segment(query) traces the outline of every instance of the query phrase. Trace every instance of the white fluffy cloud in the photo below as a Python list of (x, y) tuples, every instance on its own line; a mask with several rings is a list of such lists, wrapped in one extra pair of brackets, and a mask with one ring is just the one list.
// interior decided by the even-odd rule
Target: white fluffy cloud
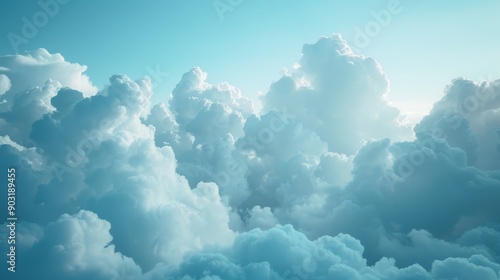
[[(26, 90), (17, 93), (11, 103), (10, 108), (6, 111), (0, 113), (0, 117), (4, 121), (10, 124), (3, 133), (9, 136), (18, 143), (30, 147), (34, 145), (28, 136), (31, 131), (31, 127), (33, 123), (41, 118), (45, 114), (54, 111), (54, 108), (51, 104), (51, 98), (56, 96), (58, 91), (62, 88), (58, 82), (48, 81), (42, 86), (36, 86)], [(81, 93), (74, 91), (74, 94), (81, 95)], [(67, 91), (73, 91), (69, 89), (64, 89)]]
[(11, 87), (11, 83), (9, 77), (3, 74), (0, 74), (0, 95), (2, 95), (8, 91)]
[(215, 85), (207, 84), (207, 73), (197, 67), (184, 74), (181, 80), (177, 85), (172, 94), (171, 106), (177, 121), (186, 131), (194, 135), (196, 143), (216, 140), (229, 132), (235, 137), (241, 137), (244, 119), (253, 113), (253, 103), (247, 98), (242, 96), (240, 90), (226, 83)]
[(84, 73), (88, 67), (75, 63), (67, 62), (61, 54), (52, 54), (42, 48), (24, 54), (5, 56), (0, 57), (0, 73), (8, 76), (11, 82), (10, 92), (14, 94), (19, 91), (23, 91), (32, 87), (43, 85), (49, 80), (58, 81), (64, 87), (68, 87), (82, 92), (85, 96), (89, 96), (97, 92), (97, 88), (93, 86), (88, 77)]
[[(26, 279), (36, 277), (40, 279), (137, 279), (142, 273), (140, 267), (130, 258), (115, 251), (115, 246), (111, 243), (113, 239), (109, 232), (110, 223), (98, 218), (96, 214), (88, 211), (81, 211), (73, 215), (64, 214), (54, 222), (47, 225), (39, 236), (32, 229), (27, 230), (28, 225), (21, 225), (22, 229), (19, 235), (19, 240), (34, 239), (30, 242), (25, 242), (20, 248), (23, 252), (23, 257), (19, 258), (21, 262), (16, 273), (18, 277)], [(23, 245), (33, 245), (24, 249)], [(22, 268), (29, 266), (29, 270)]]
[[(49, 209), (60, 210), (62, 205), (67, 205), (68, 210), (86, 207), (112, 223), (111, 233), (124, 232), (115, 236), (117, 248), (132, 257), (142, 266), (146, 268), (161, 260), (176, 262), (180, 261), (183, 254), (190, 250), (203, 248), (204, 245), (230, 242), (233, 235), (227, 226), (228, 214), (220, 199), (216, 184), (200, 183), (192, 191), (185, 179), (177, 174), (175, 156), (171, 148), (166, 146), (160, 148), (154, 145), (154, 134), (151, 128), (141, 123), (141, 116), (149, 112), (150, 80), (146, 79), (134, 81), (125, 76), (114, 76), (110, 79), (111, 85), (100, 93), (90, 98), (80, 100), (73, 106), (73, 110), (65, 114), (49, 117), (34, 124), (32, 138), (52, 159), (54, 164), (60, 163), (66, 165), (60, 172), (69, 167), (68, 171), (61, 174), (62, 182), (55, 178), (46, 184), (39, 186), (37, 201)], [(51, 137), (37, 131), (49, 132), (53, 135), (60, 135), (59, 143), (51, 142)], [(76, 187), (72, 190), (66, 188), (67, 180)], [(67, 202), (67, 196), (76, 197), (71, 204)], [(140, 234), (142, 242), (133, 242)], [(60, 153), (60, 146), (66, 147), (64, 152)], [(122, 220), (123, 216), (128, 216), (128, 220)]]
[(32, 143), (28, 137), (33, 123), (47, 113), (51, 112), (55, 109), (51, 104), (51, 98), (56, 96), (59, 90), (66, 87), (78, 91), (80, 95), (89, 96), (97, 93), (97, 88), (93, 86), (89, 79), (84, 73), (87, 68), (78, 64), (67, 62), (61, 54), (50, 54), (46, 49), (39, 49), (22, 55), (0, 56), (0, 93), (2, 97), (0, 101), (0, 123), (5, 122), (9, 123), (1, 133), (9, 136), (15, 141), (23, 145), (31, 147)]
[(323, 141), (327, 143), (330, 151), (351, 155), (355, 153), (363, 142), (371, 138), (390, 137), (396, 140), (404, 139), (409, 136), (410, 128), (402, 125), (402, 119), (397, 108), (390, 106), (386, 98), (389, 91), (389, 82), (378, 63), (374, 59), (353, 53), (347, 44), (339, 35), (335, 34), (330, 37), (322, 37), (316, 43), (304, 45), (299, 70), (291, 75), (285, 75), (278, 81), (272, 84), (268, 93), (263, 96), (263, 102), (265, 111), (277, 109), (293, 114), (308, 128), (316, 132)]
[[(375, 60), (353, 53), (338, 34), (304, 47), (299, 69), (275, 82), (262, 98), (264, 110), (258, 114), (250, 100), (229, 83), (210, 84), (207, 73), (196, 67), (187, 72), (176, 86), (169, 101), (151, 106), (153, 88), (149, 77), (134, 80), (125, 75), (113, 75), (105, 88), (97, 92), (83, 72), (85, 67), (65, 61), (61, 55), (39, 50), (23, 55), (0, 58), (0, 86), (5, 87), (0, 113), (0, 168), (16, 167), (19, 175), (18, 214), (24, 219), (19, 225), (19, 253), (26, 257), (23, 262), (37, 262), (32, 271), (23, 270), (19, 277), (33, 278), (32, 273), (57, 279), (330, 279), (497, 279), (500, 265), (500, 209), (495, 199), (500, 196), (500, 174), (497, 153), (499, 143), (494, 132), (500, 106), (498, 99), (498, 82), (479, 84), (463, 79), (454, 80), (432, 111), (415, 129), (416, 139), (408, 139), (411, 129), (401, 125), (401, 115), (388, 101), (389, 81)], [(488, 99), (466, 114), (458, 109), (473, 96), (479, 101)], [(0, 192), (0, 200), (6, 200), (6, 192)], [(9, 233), (2, 227), (0, 236)]]
[(68, 90), (61, 90), (51, 100), (54, 111), (43, 116), (32, 125), (30, 137), (37, 149), (31, 152), (37, 155), (33, 159), (41, 158), (44, 169), (34, 169), (34, 162), (23, 162), (21, 152), (3, 145), (3, 155), (18, 168), (18, 172), (26, 175), (19, 181), (28, 180), (28, 187), (18, 196), (23, 203), (24, 220), (45, 225), (66, 213), (76, 213), (82, 209), (89, 209), (112, 224), (111, 231), (117, 251), (129, 256), (144, 269), (150, 269), (155, 263), (163, 261), (170, 263), (180, 262), (185, 253), (212, 245), (230, 243), (235, 234), (228, 228), (228, 209), (222, 202), (216, 185), (212, 183), (200, 183), (191, 190), (186, 179), (177, 174), (175, 155), (169, 146), (159, 147), (155, 146), (153, 129), (144, 125), (140, 120), (149, 110), (149, 99), (151, 95), (151, 86), (149, 78), (133, 81), (122, 74), (110, 78), (110, 86), (96, 95), (87, 98)]
[(248, 218), (246, 222), (247, 222), (247, 228), (250, 229), (259, 228), (265, 230), (272, 228), (278, 224), (278, 221), (272, 212), (270, 207), (266, 207), (254, 206), (249, 212)]

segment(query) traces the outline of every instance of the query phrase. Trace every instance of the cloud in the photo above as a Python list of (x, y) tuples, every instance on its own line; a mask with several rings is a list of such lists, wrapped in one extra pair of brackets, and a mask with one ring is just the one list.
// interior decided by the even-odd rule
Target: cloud
[(160, 265), (145, 274), (145, 279), (163, 279), (168, 276), (174, 279), (344, 279), (348, 280), (353, 279), (450, 279), (454, 277), (458, 279), (497, 279), (500, 265), (493, 263), (483, 256), (479, 255), (474, 255), (469, 258), (447, 258), (442, 261), (435, 261), (428, 271), (418, 265), (399, 268), (393, 259), (383, 258), (371, 266), (367, 265), (366, 260), (362, 257), (363, 247), (359, 241), (346, 234), (340, 234), (334, 237), (324, 236), (312, 241), (288, 225), (275, 227), (265, 231), (255, 229), (239, 235), (235, 240), (231, 248), (210, 253), (206, 252), (198, 253), (191, 256), (179, 267)]
[(184, 75), (173, 91), (169, 109), (164, 103), (154, 107), (145, 123), (155, 126), (155, 133), (156, 145), (160, 147), (167, 145), (171, 146), (174, 150), (179, 163), (177, 171), (188, 179), (190, 186), (194, 187), (201, 182), (217, 182), (221, 196), (232, 206), (238, 205), (247, 198), (249, 194), (245, 174), (247, 168), (237, 155), (234, 143), (244, 133), (243, 129), (245, 121), (254, 111), (254, 106), (250, 99), (242, 95), (239, 89), (227, 83), (212, 85), (207, 82), (208, 74), (196, 66)]
[(250, 210), (248, 218), (246, 222), (247, 224), (247, 228), (250, 229), (259, 228), (264, 230), (269, 229), (273, 227), (278, 224), (278, 221), (272, 212), (270, 207), (265, 207), (255, 206)]
[(352, 166), (352, 161), (353, 157), (348, 157), (342, 154), (327, 152), (321, 156), (320, 162), (318, 168), (316, 175), (323, 180), (329, 184), (334, 185), (343, 186), (350, 182), (352, 178), (351, 174)]
[(452, 81), (452, 83), (446, 87), (443, 97), (434, 105), (430, 113), (415, 127), (415, 131), (424, 131), (444, 139), (454, 147), (459, 147), (467, 153), (468, 163), (482, 169), (491, 170), (498, 170), (500, 167), (500, 103), (500, 80), (478, 83), (463, 78), (459, 78)]
[(11, 84), (10, 80), (7, 75), (1, 74), (0, 75), (0, 96), (7, 92), (11, 88)]
[(87, 68), (78, 64), (67, 62), (61, 54), (50, 54), (46, 49), (38, 49), (23, 55), (0, 56), (0, 93), (4, 101), (0, 101), (0, 122), (6, 122), (11, 123), (1, 135), (8, 135), (16, 142), (29, 147), (33, 145), (28, 136), (33, 123), (44, 115), (53, 111), (50, 100), (60, 90), (67, 87), (81, 92), (85, 97), (97, 93), (97, 88), (93, 86), (89, 79), (84, 73)]
[[(199, 250), (205, 246), (230, 243), (235, 234), (228, 228), (228, 210), (222, 202), (216, 185), (212, 183), (199, 183), (191, 190), (186, 179), (177, 174), (175, 156), (171, 148), (155, 146), (154, 131), (140, 121), (149, 111), (149, 99), (151, 95), (150, 79), (141, 79), (134, 81), (123, 75), (117, 75), (110, 78), (110, 85), (96, 95), (84, 98), (74, 91), (61, 90), (50, 101), (56, 110), (46, 114), (33, 124), (29, 136), (37, 148), (30, 151), (41, 159), (44, 169), (35, 169), (33, 161), (21, 164), (23, 151), (16, 151), (8, 145), (2, 145), (2, 157), (10, 158), (9, 164), (15, 164), (20, 174), (32, 174), (34, 178), (25, 175), (23, 180), (28, 180), (28, 186), (19, 197), (23, 204), (24, 221), (46, 225), (66, 213), (72, 214), (87, 208), (111, 223), (111, 233), (118, 251), (129, 256), (144, 269), (149, 269), (156, 263), (162, 261), (173, 263), (181, 261), (184, 254), (192, 250)], [(137, 242), (139, 235), (141, 242)]]
[[(442, 259), (436, 245), (421, 253), (416, 252), (407, 258), (403, 252), (411, 250), (402, 245), (417, 240), (415, 230), (425, 230), (437, 238), (452, 243), (450, 248), (455, 248), (455, 240), (468, 231), (482, 225), (497, 227), (500, 223), (496, 214), (499, 209), (492, 198), (500, 195), (499, 172), (490, 173), (466, 166), (465, 152), (429, 136), (420, 138), (413, 142), (400, 142), (392, 144), (386, 139), (368, 142), (353, 159), (352, 179), (345, 188), (323, 187), (319, 183), (316, 190), (309, 196), (278, 205), (274, 212), (279, 221), (293, 224), (298, 229), (313, 239), (323, 235), (336, 235), (340, 233), (348, 233), (360, 240), (366, 248), (365, 255), (371, 264), (385, 255), (394, 258), (403, 265), (418, 263), (426, 267), (435, 259)], [(493, 248), (490, 241), (483, 246), (490, 249), (467, 250), (467, 256), (480, 252), (498, 259), (498, 251)], [(444, 256), (463, 256), (459, 249), (445, 251)], [(417, 244), (416, 248), (430, 247)], [(422, 144), (431, 139), (436, 141)], [(307, 181), (316, 182), (313, 177)], [(393, 251), (390, 246), (398, 246)]]
[(34, 51), (28, 52), (24, 54), (4, 56), (0, 57), (0, 74), (7, 75), (11, 82), (10, 94), (15, 94), (20, 91), (23, 91), (32, 87), (43, 85), (46, 81), (51, 80), (57, 81), (64, 87), (68, 87), (82, 92), (85, 96), (89, 96), (97, 92), (97, 88), (93, 86), (88, 77), (84, 73), (88, 68), (79, 64), (67, 62), (61, 54), (51, 54), (46, 49), (41, 48)]
[[(263, 110), (257, 113), (251, 100), (243, 96), (239, 89), (227, 83), (210, 84), (206, 73), (197, 66), (185, 73), (166, 102), (152, 105), (153, 86), (150, 78), (133, 79), (123, 74), (110, 76), (108, 85), (96, 93), (84, 73), (85, 67), (65, 61), (61, 55), (39, 50), (25, 55), (2, 57), (0, 67), (12, 86), (1, 96), (7, 100), (0, 111), (0, 170), (16, 167), (18, 188), (19, 250), (28, 262), (41, 259), (33, 271), (23, 271), (28, 278), (35, 274), (61, 279), (294, 279), (497, 279), (500, 259), (500, 224), (497, 198), (500, 194), (500, 174), (494, 152), (498, 143), (492, 130), (500, 105), (497, 101), (497, 82), (479, 84), (463, 79), (455, 80), (446, 90), (443, 98), (412, 132), (403, 125), (399, 111), (388, 102), (389, 81), (374, 59), (355, 54), (338, 34), (304, 46), (299, 68), (274, 83), (263, 97)], [(459, 103), (478, 93), (491, 99), (468, 114), (454, 114)], [(0, 192), (0, 200), (6, 201), (7, 192)], [(0, 233), (4, 238), (8, 233), (4, 226)]]
[[(0, 113), (0, 117), (5, 122), (9, 123), (4, 133), (12, 138), (12, 139), (21, 144), (29, 147), (33, 146), (33, 142), (28, 138), (31, 131), (31, 127), (33, 123), (41, 118), (42, 116), (55, 110), (55, 109), (51, 104), (51, 98), (57, 95), (57, 92), (61, 89), (61, 85), (57, 82), (52, 81), (48, 81), (42, 86), (37, 86), (21, 92), (17, 93), (14, 100), (12, 100), (10, 108), (8, 111)], [(66, 89), (64, 90), (71, 91), (70, 89)]]
[(278, 81), (272, 84), (269, 90), (262, 98), (265, 111), (286, 109), (288, 113), (296, 115), (296, 119), (309, 129), (316, 132), (322, 140), (328, 144), (329, 151), (350, 155), (354, 154), (363, 142), (371, 138), (390, 137), (396, 140), (406, 139), (410, 134), (410, 128), (401, 125), (402, 119), (398, 109), (389, 104), (387, 97), (389, 89), (389, 81), (379, 65), (374, 59), (353, 53), (346, 42), (340, 35), (335, 34), (330, 37), (323, 37), (313, 44), (305, 44), (303, 48), (299, 71), (290, 75), (285, 75)]
[[(141, 123), (141, 119), (149, 110), (149, 99), (151, 95), (150, 79), (134, 81), (125, 76), (113, 76), (110, 80), (110, 86), (96, 95), (82, 100), (75, 104), (73, 110), (56, 121), (49, 117), (34, 124), (31, 136), (38, 145), (56, 162), (65, 164), (72, 169), (64, 174), (62, 182), (55, 178), (47, 184), (39, 186), (38, 201), (48, 208), (53, 207), (58, 210), (69, 201), (61, 195), (76, 197), (66, 211), (85, 206), (112, 223), (112, 231), (118, 249), (134, 258), (142, 267), (147, 268), (161, 260), (173, 262), (180, 260), (185, 252), (211, 244), (230, 242), (233, 234), (227, 227), (228, 213), (220, 199), (217, 186), (206, 183), (199, 183), (191, 190), (185, 179), (176, 173), (176, 161), (172, 148), (165, 146), (160, 148), (155, 146), (153, 130)], [(59, 139), (60, 143), (54, 143), (43, 132), (50, 132), (54, 135), (62, 135)], [(76, 188), (69, 191), (66, 187), (68, 180)], [(141, 243), (132, 242), (139, 235), (143, 236)], [(67, 147), (62, 154), (56, 145)], [(122, 216), (128, 216), (128, 220), (123, 220)]]
[[(33, 238), (32, 246), (24, 249), (23, 256), (20, 260), (16, 276), (27, 279), (36, 277), (42, 279), (135, 279), (141, 275), (141, 269), (132, 259), (115, 251), (115, 246), (111, 244), (112, 240), (109, 230), (111, 226), (109, 222), (101, 219), (94, 213), (82, 210), (73, 215), (64, 214), (54, 222), (47, 225), (39, 236), (34, 235), (32, 231), (21, 230), (18, 234), (20, 240)], [(25, 269), (29, 265), (29, 270)]]
[(488, 260), (484, 257), (479, 255), (474, 255), (468, 259), (462, 258), (449, 258), (443, 261), (436, 261), (433, 265), (432, 271), (434, 279), (486, 279), (498, 279), (498, 273), (500, 266)]
[(252, 102), (247, 98), (242, 96), (240, 90), (226, 83), (222, 83), (218, 85), (212, 85), (206, 82), (208, 74), (197, 67), (184, 74), (181, 80), (174, 89), (172, 93), (171, 107), (175, 116), (176, 120), (185, 131), (194, 135), (196, 142), (212, 141), (221, 137), (230, 132), (234, 137), (241, 137), (244, 118), (248, 117), (254, 110)]
[[(470, 257), (476, 255), (488, 256), (486, 259), (498, 259), (498, 256), (492, 256), (487, 247), (479, 246), (463, 246), (454, 242), (448, 242), (444, 240), (435, 238), (428, 232), (424, 230), (413, 230), (405, 237), (404, 241), (399, 241), (386, 239), (381, 241), (379, 246), (384, 248), (384, 253), (393, 256), (398, 259), (398, 265), (409, 265), (415, 263), (415, 256), (418, 256), (420, 264), (425, 267), (432, 267), (434, 260), (444, 260), (450, 256), (459, 257)], [(481, 230), (480, 228), (472, 230)]]

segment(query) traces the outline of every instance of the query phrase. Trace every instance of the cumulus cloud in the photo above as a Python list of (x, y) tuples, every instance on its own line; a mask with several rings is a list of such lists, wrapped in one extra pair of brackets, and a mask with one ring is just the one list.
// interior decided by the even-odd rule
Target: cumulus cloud
[[(101, 219), (94, 213), (82, 210), (73, 215), (64, 214), (54, 222), (47, 225), (41, 234), (33, 234), (37, 232), (21, 230), (19, 240), (33, 238), (32, 246), (24, 249), (21, 244), (21, 250), (24, 250), (16, 276), (20, 277), (31, 278), (35, 275), (41, 279), (135, 279), (141, 275), (141, 269), (132, 259), (115, 251), (115, 247), (112, 243), (112, 237), (109, 232), (110, 223)], [(29, 270), (22, 268), (29, 265)]]
[(242, 128), (245, 118), (249, 116), (254, 111), (252, 102), (247, 98), (242, 96), (240, 90), (226, 83), (222, 83), (218, 85), (212, 85), (207, 82), (208, 74), (197, 67), (184, 74), (181, 80), (172, 93), (171, 107), (178, 123), (188, 132), (194, 135), (197, 143), (215, 140), (230, 132), (234, 137), (240, 137), (242, 134)]
[(290, 75), (285, 75), (278, 81), (271, 85), (269, 91), (262, 98), (265, 111), (277, 109), (282, 110), (286, 109), (288, 113), (293, 114), (308, 128), (316, 132), (323, 141), (327, 143), (330, 151), (351, 155), (355, 153), (363, 142), (372, 138), (390, 137), (399, 140), (409, 136), (410, 128), (402, 125), (402, 118), (398, 109), (390, 105), (387, 99), (389, 88), (389, 81), (379, 65), (374, 59), (353, 53), (346, 42), (340, 35), (335, 34), (330, 37), (323, 37), (313, 44), (305, 44), (303, 48), (299, 71)]
[(259, 228), (265, 230), (269, 229), (273, 227), (278, 224), (278, 220), (274, 216), (270, 207), (266, 207), (254, 206), (249, 212), (247, 220), (247, 228), (250, 229)]
[[(416, 262), (426, 267), (430, 265), (429, 256), (433, 256), (430, 260), (439, 259), (440, 249), (434, 245), (424, 252), (412, 254), (408, 259), (403, 252), (412, 250), (402, 245), (424, 239), (415, 239), (417, 234), (428, 232), (437, 238), (454, 243), (456, 239), (469, 230), (482, 225), (498, 226), (500, 222), (496, 214), (499, 210), (492, 197), (498, 197), (500, 190), (499, 172), (490, 173), (466, 166), (465, 152), (451, 147), (444, 142), (424, 142), (425, 138), (421, 136), (417, 141), (391, 144), (389, 140), (370, 141), (359, 151), (353, 161), (352, 179), (345, 188), (319, 188), (311, 195), (286, 203), (280, 204), (275, 210), (275, 214), (279, 221), (293, 224), (301, 231), (313, 239), (323, 235), (335, 235), (341, 233), (348, 233), (361, 240), (366, 249), (365, 254), (370, 264), (384, 256), (390, 256), (405, 266)], [(476, 244), (490, 249), (467, 250), (467, 256), (480, 252), (498, 259), (498, 251), (486, 243)], [(444, 256), (463, 256), (464, 251), (456, 250), (447, 250)], [(417, 248), (430, 247), (421, 243), (413, 246)], [(399, 248), (392, 251), (391, 246), (395, 246)], [(320, 197), (321, 189), (325, 195)], [(414, 233), (415, 229), (424, 231)]]
[(60, 82), (62, 86), (71, 88), (83, 92), (85, 96), (89, 96), (97, 92), (97, 88), (93, 86), (88, 77), (84, 73), (88, 67), (75, 63), (67, 62), (62, 55), (58, 53), (54, 54), (49, 53), (46, 49), (41, 48), (36, 50), (22, 54), (4, 56), (0, 57), (0, 74), (7, 75), (11, 82), (10, 92), (14, 94), (20, 91), (23, 91), (32, 87), (42, 85), (49, 79)]
[(34, 163), (23, 159), (18, 151), (3, 144), (3, 155), (10, 159), (8, 163), (17, 166), (19, 173), (27, 174), (34, 173), (33, 177), (25, 175), (29, 187), (19, 196), (19, 201), (26, 201), (23, 206), (24, 220), (45, 225), (66, 213), (76, 213), (82, 209), (89, 209), (111, 223), (111, 230), (117, 250), (128, 255), (144, 269), (149, 269), (156, 263), (162, 261), (173, 263), (181, 261), (183, 254), (192, 250), (198, 250), (207, 245), (230, 243), (235, 234), (228, 228), (228, 210), (222, 202), (216, 185), (212, 183), (199, 183), (192, 190), (185, 179), (176, 173), (176, 159), (170, 146), (159, 147), (155, 146), (153, 129), (141, 123), (141, 119), (149, 110), (149, 99), (151, 95), (150, 79), (134, 81), (123, 75), (117, 75), (110, 78), (110, 86), (92, 97), (83, 98), (81, 94), (65, 90), (58, 91), (58, 95), (50, 100), (56, 110), (43, 116), (32, 125), (30, 137), (37, 148), (30, 151), (37, 155), (32, 159), (41, 158), (45, 168), (40, 170), (33, 167)]
[[(66, 207), (66, 211), (72, 211), (85, 206), (113, 224), (112, 232), (128, 232), (115, 237), (117, 248), (133, 257), (142, 266), (146, 268), (161, 260), (174, 262), (179, 261), (184, 253), (192, 249), (199, 249), (205, 245), (230, 242), (233, 235), (227, 227), (228, 213), (220, 199), (217, 186), (206, 183), (199, 183), (191, 190), (185, 179), (176, 174), (176, 161), (172, 148), (165, 146), (160, 148), (154, 145), (154, 133), (151, 128), (142, 124), (141, 117), (149, 111), (149, 98), (151, 94), (150, 79), (134, 81), (125, 76), (113, 76), (110, 80), (110, 86), (96, 95), (79, 101), (69, 114), (48, 116), (33, 125), (32, 138), (52, 159), (54, 169), (58, 163), (64, 166), (54, 170), (62, 179), (56, 177), (46, 184), (39, 186), (37, 201), (48, 209), (44, 212), (60, 211)], [(58, 144), (53, 142), (47, 132), (53, 135), (60, 135)], [(132, 242), (138, 235), (142, 235), (142, 242)], [(69, 189), (65, 186), (71, 182), (73, 189)], [(123, 220), (122, 216), (128, 216), (128, 220)], [(66, 147), (62, 152), (60, 146)]]
[(78, 64), (67, 62), (61, 54), (50, 54), (46, 49), (38, 49), (23, 55), (0, 56), (0, 94), (2, 98), (0, 105), (0, 122), (7, 122), (11, 124), (1, 131), (3, 136), (8, 135), (16, 142), (26, 146), (32, 146), (29, 135), (32, 124), (46, 114), (51, 112), (55, 109), (51, 104), (50, 99), (56, 96), (58, 91), (64, 88), (78, 91), (86, 97), (97, 93), (97, 88), (93, 86), (89, 79), (84, 73), (87, 68)]
[(8, 91), (11, 87), (11, 83), (9, 77), (3, 74), (0, 74), (0, 95), (2, 95)]
[(49, 80), (42, 86), (33, 87), (25, 91), (19, 92), (15, 95), (15, 99), (11, 103), (10, 110), (0, 113), (0, 118), (9, 123), (4, 133), (20, 144), (28, 146), (33, 146), (33, 142), (29, 139), (29, 135), (33, 123), (41, 118), (45, 114), (54, 111), (55, 108), (51, 105), (51, 98), (56, 96), (57, 92), (61, 89), (61, 85), (57, 82)]
[(191, 256), (179, 267), (160, 265), (145, 275), (145, 279), (163, 279), (169, 277), (173, 279), (347, 279), (420, 279), (497, 279), (500, 265), (493, 263), (485, 257), (480, 255), (474, 255), (469, 258), (447, 258), (442, 261), (435, 261), (429, 271), (418, 265), (413, 265), (401, 268), (397, 267), (394, 259), (388, 258), (382, 258), (370, 267), (362, 256), (364, 248), (358, 240), (346, 234), (340, 234), (334, 237), (330, 236), (323, 236), (313, 241), (308, 239), (288, 225), (275, 227), (266, 231), (255, 229), (238, 236), (230, 249), (217, 252), (202, 252)]
[(500, 170), (500, 80), (490, 81), (486, 81), (479, 83), (462, 78), (452, 80), (452, 83), (446, 87), (443, 97), (436, 103), (430, 113), (415, 127), (415, 131), (425, 131), (441, 138), (446, 139), (449, 144), (464, 150), (467, 154), (468, 163), (482, 169), (491, 170)]
[[(23, 217), (18, 228), (18, 247), (24, 258), (19, 264), (36, 263), (31, 270), (23, 270), (19, 277), (32, 278), (34, 274), (53, 279), (455, 279), (497, 279), (500, 265), (500, 209), (495, 199), (500, 196), (500, 171), (495, 153), (499, 143), (494, 134), (499, 109), (497, 81), (480, 84), (463, 79), (454, 80), (428, 115), (412, 131), (404, 125), (399, 110), (389, 104), (389, 80), (374, 59), (354, 53), (338, 34), (304, 46), (299, 67), (271, 85), (268, 92), (262, 96), (263, 110), (257, 113), (252, 102), (238, 88), (225, 82), (213, 84), (201, 68), (195, 67), (184, 74), (167, 101), (152, 105), (153, 86), (150, 78), (133, 79), (124, 74), (110, 76), (108, 85), (97, 92), (84, 73), (85, 67), (65, 61), (61, 55), (41, 50), (0, 59), (0, 84), (5, 90), (0, 112), (0, 168), (16, 167), (18, 190), (18, 215)], [(469, 104), (472, 95), (484, 102), (464, 113), (459, 104)], [(4, 225), (0, 231), (2, 238), (9, 233)], [(7, 192), (0, 192), (0, 200), (6, 201)], [(7, 249), (2, 242), (2, 256)]]

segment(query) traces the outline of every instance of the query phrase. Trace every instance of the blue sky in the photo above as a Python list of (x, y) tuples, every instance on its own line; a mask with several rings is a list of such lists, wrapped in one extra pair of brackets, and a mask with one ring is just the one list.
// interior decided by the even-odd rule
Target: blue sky
[[(150, 74), (150, 69), (158, 69), (170, 75), (160, 82), (154, 101), (164, 100), (184, 72), (195, 66), (199, 66), (210, 74), (210, 80), (216, 83), (226, 81), (236, 85), (247, 95), (256, 98), (259, 91), (265, 92), (271, 83), (279, 78), (283, 67), (291, 68), (300, 58), (301, 44), (314, 42), (319, 36), (328, 36), (337, 31), (352, 45), (358, 29), (362, 30), (375, 19), (372, 13), (387, 9), (388, 1), (320, 1), (313, 5), (302, 1), (242, 1), (231, 11), (224, 12), (222, 20), (218, 15), (213, 1), (150, 1), (147, 6), (138, 1), (131, 1), (126, 4), (117, 1), (91, 2), (70, 1), (26, 44), (20, 44), (19, 52), (43, 47), (53, 53), (58, 52), (71, 61), (76, 61), (89, 67), (87, 72), (94, 84), (101, 88), (107, 83), (107, 77), (115, 73), (124, 73), (135, 78)], [(419, 1), (401, 0), (401, 13), (394, 14), (388, 24), (372, 37), (368, 45), (357, 49), (360, 53), (376, 58), (390, 79), (392, 88), (390, 98), (404, 111), (419, 111), (419, 115), (429, 110), (432, 103), (441, 97), (444, 86), (457, 76), (486, 80), (499, 75), (500, 56), (496, 52), (500, 45), (496, 35), (500, 29), (500, 22), (496, 17), (500, 3), (494, 0), (474, 1), (446, 1), (437, 3), (429, 0)], [(30, 19), (41, 7), (34, 1), (17, 5), (4, 1), (0, 13), (3, 23), (0, 32), (5, 38), (9, 32), (21, 33), (23, 15)], [(0, 48), (0, 54), (13, 54), (12, 46), (7, 41)]]
[(499, 1), (378, 0), (374, 1), (266, 1), (262, 0), (94, 1), (44, 0), (0, 3), (0, 177), (0, 279), (107, 280), (112, 279), (155, 280), (223, 280), (347, 279), (401, 280), (500, 279), (500, 76)]

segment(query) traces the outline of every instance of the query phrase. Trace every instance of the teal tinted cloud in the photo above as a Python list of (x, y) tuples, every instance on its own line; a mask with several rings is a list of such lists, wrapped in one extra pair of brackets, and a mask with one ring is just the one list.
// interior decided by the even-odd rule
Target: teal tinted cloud
[[(496, 82), (479, 84), (463, 79), (455, 80), (427, 117), (411, 131), (396, 107), (390, 104), (389, 79), (374, 59), (353, 53), (341, 36), (335, 34), (304, 46), (301, 64), (273, 84), (262, 98), (265, 107), (260, 111), (234, 86), (227, 83), (210, 84), (207, 73), (197, 66), (185, 73), (166, 102), (152, 105), (153, 82), (149, 76), (135, 80), (124, 74), (111, 75), (107, 86), (95, 93), (84, 91), (90, 85), (82, 67), (41, 49), (33, 53), (0, 59), (0, 69), (23, 69), (23, 75), (10, 76), (0, 117), (1, 130), (0, 141), (1, 168), (16, 167), (18, 172), (19, 228), (19, 279), (46, 277), (53, 279), (446, 279), (496, 279), (499, 275), (499, 218), (500, 172), (496, 164), (498, 139), (493, 131), (498, 109)], [(457, 117), (464, 125), (454, 130), (445, 110), (475, 94), (475, 88), (487, 92), (493, 100), (471, 114)], [(54, 59), (49, 67), (36, 58)], [(32, 270), (22, 268), (38, 259)], [(2, 226), (1, 235), (6, 236), (8, 227)], [(6, 192), (1, 192), (0, 200), (6, 200)], [(2, 244), (2, 256), (8, 249)]]

